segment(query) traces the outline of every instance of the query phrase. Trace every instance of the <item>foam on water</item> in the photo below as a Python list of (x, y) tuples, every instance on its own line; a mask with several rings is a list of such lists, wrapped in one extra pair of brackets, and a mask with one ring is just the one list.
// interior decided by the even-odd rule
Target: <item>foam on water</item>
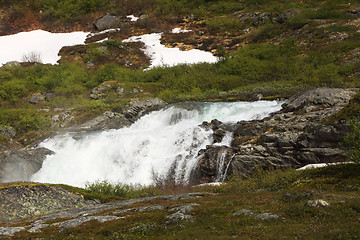
[[(264, 117), (270, 113), (281, 109), (281, 103), (276, 101), (270, 102), (261, 101), (250, 103), (246, 102), (228, 103), (201, 103), (187, 104), (187, 108), (181, 108), (177, 105), (148, 114), (129, 127), (116, 130), (112, 130), (86, 134), (81, 138), (74, 139), (74, 133), (59, 135), (44, 141), (40, 146), (45, 147), (56, 153), (47, 157), (40, 171), (33, 175), (32, 180), (41, 182), (60, 183), (83, 187), (86, 181), (91, 182), (98, 180), (106, 180), (131, 184), (152, 184), (154, 177), (165, 177), (170, 173), (177, 183), (188, 182), (191, 171), (196, 163), (199, 150), (212, 143), (212, 131), (207, 131), (197, 125), (205, 121), (210, 121), (215, 118), (224, 122), (255, 119)], [(230, 144), (231, 134), (227, 134), (224, 144)]]

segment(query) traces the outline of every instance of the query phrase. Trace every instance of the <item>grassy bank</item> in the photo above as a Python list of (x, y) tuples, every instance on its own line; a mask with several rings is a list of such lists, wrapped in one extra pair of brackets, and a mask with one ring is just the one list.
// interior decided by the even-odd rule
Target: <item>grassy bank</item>
[[(95, 221), (88, 222), (78, 227), (68, 229), (58, 233), (54, 227), (43, 229), (43, 232), (30, 234), (26, 232), (16, 234), (14, 239), (38, 238), (67, 239), (235, 239), (294, 239), (358, 239), (360, 235), (359, 229), (360, 199), (359, 191), (360, 191), (359, 165), (345, 164), (316, 169), (303, 171), (290, 170), (286, 171), (264, 172), (259, 171), (247, 180), (236, 177), (232, 178), (227, 184), (215, 187), (192, 188), (191, 191), (201, 191), (210, 192), (211, 194), (198, 199), (187, 200), (187, 202), (200, 204), (189, 213), (194, 217), (194, 222), (182, 222), (175, 224), (165, 224), (165, 217), (169, 214), (168, 209), (145, 212), (138, 212), (123, 214), (125, 218), (101, 224)], [(175, 203), (160, 200), (154, 200), (146, 203), (141, 203), (138, 207), (159, 205), (170, 206)], [(322, 199), (328, 202), (329, 206), (310, 207), (306, 202), (317, 199)], [(265, 220), (258, 219), (254, 216), (263, 213), (277, 214), (280, 218)], [(250, 210), (254, 215), (234, 215), (234, 213), (242, 209)], [(164, 195), (169, 192), (159, 189)], [(144, 189), (143, 194), (148, 191)]]

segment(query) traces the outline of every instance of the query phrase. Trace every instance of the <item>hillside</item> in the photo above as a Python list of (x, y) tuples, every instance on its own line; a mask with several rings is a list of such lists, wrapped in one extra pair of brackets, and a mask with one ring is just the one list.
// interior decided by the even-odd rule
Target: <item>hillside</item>
[[(59, 3), (55, 1), (0, 1), (2, 12), (0, 24), (2, 35), (40, 28), (56, 32), (77, 30), (99, 32), (98, 28), (119, 28), (121, 31), (112, 31), (88, 38), (88, 44), (62, 48), (60, 64), (51, 66), (31, 63), (32, 59), (20, 66), (10, 65), (1, 67), (1, 99), (0, 124), (12, 128), (16, 131), (14, 144), (25, 146), (45, 131), (52, 131), (57, 127), (78, 124), (107, 110), (120, 112), (131, 99), (158, 97), (168, 102), (190, 101), (247, 100), (255, 94), (262, 94), (264, 99), (287, 98), (300, 90), (318, 86), (337, 87), (359, 87), (359, 31), (357, 2), (328, 1), (322, 2), (312, 1), (295, 3), (291, 1), (276, 2), (272, 1), (168, 1), (71, 1)], [(221, 60), (215, 64), (180, 65), (172, 67), (157, 67), (147, 71), (141, 71), (149, 65), (149, 58), (140, 50), (142, 43), (126, 43), (121, 41), (129, 37), (152, 32), (163, 32), (161, 42), (167, 46), (178, 47), (185, 51), (195, 48), (212, 52)], [(110, 25), (104, 27), (96, 23), (105, 16), (110, 16)], [(168, 33), (175, 27), (192, 31), (176, 33)], [(100, 87), (105, 92), (92, 98), (91, 94)], [(0, 142), (6, 145), (13, 145), (5, 135)], [(130, 14), (141, 18), (131, 22)], [(115, 91), (119, 87), (124, 90), (121, 95)], [(101, 43), (96, 42), (105, 38), (109, 39)], [(23, 116), (22, 121), (18, 117), (20, 112)]]
[[(9, 239), (296, 239), (360, 239), (359, 121), (360, 115), (360, 1), (325, 0), (321, 1), (255, 0), (119, 0), (0, 0), (0, 37), (39, 29), (54, 33), (69, 33), (80, 31), (85, 37), (84, 44), (63, 47), (59, 52), (60, 60), (55, 64), (44, 64), (40, 53), (24, 54), (22, 60), (0, 64), (0, 181), (9, 183), (0, 183), (0, 238)], [(256, 116), (249, 121), (222, 122), (216, 119), (208, 120), (181, 134), (174, 144), (189, 151), (184, 156), (178, 154), (173, 164), (159, 164), (170, 166), (165, 176), (156, 174), (154, 165), (151, 174), (153, 184), (148, 186), (137, 185), (111, 184), (107, 181), (86, 183), (85, 189), (66, 185), (29, 182), (42, 167), (47, 156), (55, 156), (62, 145), (87, 152), (86, 158), (92, 161), (77, 169), (83, 162), (80, 156), (72, 153), (67, 155), (61, 170), (54, 165), (47, 165), (48, 175), (55, 175), (70, 168), (75, 177), (92, 174), (93, 165), (109, 175), (123, 164), (129, 164), (129, 171), (145, 178), (146, 173), (138, 169), (138, 160), (152, 154), (158, 159), (162, 158), (152, 143), (152, 137), (142, 139), (145, 131), (164, 138), (158, 145), (172, 144), (170, 128), (159, 124), (165, 134), (152, 126), (162, 121), (160, 115), (140, 127), (140, 134), (130, 127), (144, 116), (157, 110), (181, 106), (183, 111), (177, 110), (169, 118), (169, 126), (180, 122), (200, 106), (181, 104), (185, 102), (228, 102), (274, 100), (272, 105), (283, 106), (280, 111), (270, 112), (271, 105), (266, 105), (270, 114), (263, 120)], [(302, 171), (294, 170), (307, 164), (332, 163), (347, 163)], [(42, 140), (59, 135), (61, 140), (53, 145), (38, 145)], [(121, 144), (115, 151), (96, 149), (113, 142)], [(192, 64), (180, 64), (180, 54), (190, 56)], [(184, 170), (191, 158), (196, 160), (193, 169), (185, 174)], [(117, 154), (127, 147), (131, 150), (122, 160)], [(160, 48), (172, 53), (155, 58)], [(117, 129), (130, 129), (133, 139)], [(102, 135), (98, 142), (89, 142), (97, 133)], [(216, 181), (226, 181), (218, 185), (197, 185)], [(140, 153), (136, 159), (133, 153)]]

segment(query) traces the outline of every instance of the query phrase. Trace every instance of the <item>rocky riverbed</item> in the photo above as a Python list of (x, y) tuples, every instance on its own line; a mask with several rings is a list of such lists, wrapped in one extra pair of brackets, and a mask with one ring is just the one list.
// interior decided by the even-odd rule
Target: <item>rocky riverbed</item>
[[(260, 166), (266, 169), (289, 168), (295, 168), (314, 163), (329, 163), (343, 161), (343, 151), (339, 145), (348, 130), (345, 122), (334, 125), (325, 124), (325, 120), (343, 108), (356, 93), (356, 89), (319, 88), (306, 91), (291, 98), (284, 103), (282, 110), (263, 120), (245, 121), (229, 124), (223, 123), (217, 120), (202, 123), (202, 127), (213, 130), (214, 143), (199, 151), (199, 159), (196, 168), (192, 171), (191, 183), (201, 183), (225, 180), (228, 175), (239, 174), (246, 178), (253, 169)], [(80, 125), (61, 129), (60, 132), (74, 131), (80, 134), (91, 131), (119, 128), (129, 125), (150, 111), (156, 110), (166, 106), (166, 103), (158, 99), (150, 99), (139, 101), (132, 101), (122, 113), (108, 112)], [(7, 151), (0, 155), (0, 176), (2, 181), (29, 180), (30, 176), (39, 170), (46, 155), (53, 153), (49, 150), (44, 148), (38, 148), (34, 145), (22, 150)], [(224, 146), (218, 145), (227, 132), (232, 132), (233, 139), (230, 146)], [(5, 172), (13, 172), (14, 174), (5, 177)]]

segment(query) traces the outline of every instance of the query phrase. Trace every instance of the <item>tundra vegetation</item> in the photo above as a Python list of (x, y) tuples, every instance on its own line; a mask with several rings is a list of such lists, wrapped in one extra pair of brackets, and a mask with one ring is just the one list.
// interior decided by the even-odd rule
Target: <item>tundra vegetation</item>
[[(190, 19), (197, 34), (205, 36), (204, 40), (217, 41), (217, 47), (212, 49), (220, 59), (217, 63), (158, 67), (143, 71), (148, 65), (148, 59), (135, 66), (113, 62), (113, 51), (132, 51), (132, 47), (115, 36), (102, 43), (93, 42), (87, 45), (81, 58), (75, 59), (64, 56), (58, 65), (41, 65), (41, 56), (34, 54), (25, 56), (22, 64), (5, 65), (0, 68), (0, 127), (12, 127), (17, 132), (14, 141), (25, 147), (31, 140), (54, 130), (51, 116), (55, 114), (57, 108), (70, 109), (76, 114), (72, 124), (77, 124), (103, 113), (107, 110), (120, 112), (131, 99), (138, 98), (158, 97), (168, 102), (193, 101), (220, 101), (247, 100), (256, 93), (261, 93), (265, 99), (279, 99), (288, 97), (301, 90), (320, 86), (350, 88), (360, 88), (360, 61), (359, 0), (292, 1), (288, 0), (220, 0), (65, 0), (0, 0), (0, 7), (5, 8), (7, 22), (21, 25), (20, 19), (37, 19), (44, 26), (53, 26), (59, 29), (93, 28), (86, 24), (107, 13), (124, 17), (129, 14), (149, 16), (147, 21), (136, 23), (126, 31), (144, 33), (167, 26), (177, 26)], [(195, 222), (183, 223), (164, 227), (164, 219), (167, 210), (134, 215), (104, 224), (92, 221), (81, 226), (54, 234), (54, 227), (38, 233), (19, 232), (13, 239), (39, 238), (62, 239), (275, 239), (358, 239), (360, 235), (360, 197), (359, 164), (343, 164), (324, 168), (302, 171), (275, 171), (265, 172), (259, 168), (248, 180), (233, 175), (226, 185), (215, 187), (186, 187), (160, 183), (155, 186), (130, 186), (105, 182), (88, 183), (86, 190), (62, 185), (67, 190), (84, 195), (85, 199), (106, 202), (124, 199), (193, 191), (205, 191), (215, 194), (195, 201), (201, 205), (194, 210)], [(342, 144), (350, 149), (349, 160), (359, 163), (359, 141), (360, 96), (358, 93), (344, 109), (330, 118), (326, 123), (332, 124), (351, 119), (349, 133)], [(233, 215), (236, 211), (247, 208), (256, 214), (267, 212), (280, 215), (281, 219), (264, 221), (243, 215)], [(98, 99), (90, 99), (91, 90), (103, 83), (113, 83), (106, 95)], [(309, 207), (306, 202), (312, 199), (327, 199), (332, 207)], [(46, 98), (35, 105), (28, 101), (34, 93), (42, 93)], [(1, 135), (0, 144), (9, 144), (9, 138)], [(272, 18), (288, 12), (285, 21)], [(124, 94), (117, 94), (118, 85), (124, 90)], [(154, 227), (134, 228), (142, 224)], [(2, 27), (11, 32), (10, 25)], [(143, 90), (134, 93), (134, 88)], [(152, 204), (166, 204), (161, 201)]]

